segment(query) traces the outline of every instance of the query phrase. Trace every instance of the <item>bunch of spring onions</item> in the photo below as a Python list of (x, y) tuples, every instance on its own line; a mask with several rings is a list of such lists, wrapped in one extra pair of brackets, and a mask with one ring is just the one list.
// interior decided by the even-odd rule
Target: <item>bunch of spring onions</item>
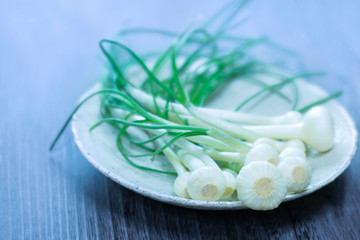
[[(102, 80), (102, 89), (90, 95), (78, 105), (53, 143), (52, 148), (75, 112), (89, 99), (95, 96), (101, 95), (101, 119), (90, 128), (91, 131), (102, 124), (111, 124), (118, 132), (114, 140), (120, 153), (128, 163), (145, 171), (153, 171), (159, 174), (172, 174), (177, 176), (174, 182), (174, 194), (183, 198), (208, 201), (225, 200), (236, 191), (238, 199), (247, 207), (258, 210), (267, 210), (276, 208), (284, 199), (287, 194), (303, 191), (309, 185), (311, 178), (311, 170), (306, 158), (306, 146), (320, 152), (325, 152), (332, 148), (334, 140), (334, 127), (331, 115), (327, 109), (318, 105), (340, 95), (337, 93), (299, 109), (297, 107), (297, 94), (296, 79), (307, 77), (313, 74), (289, 76), (262, 62), (250, 54), (252, 48), (262, 45), (270, 45), (265, 38), (253, 39), (238, 37), (228, 33), (240, 24), (233, 21), (244, 4), (243, 0), (230, 3), (213, 16), (203, 25), (191, 28), (180, 34), (156, 29), (135, 29), (122, 31), (116, 40), (100, 40), (100, 47), (107, 61), (106, 73)], [(261, 86), (261, 90), (242, 102), (233, 110), (214, 109), (205, 107), (208, 100), (215, 98), (218, 90), (231, 81), (244, 81)], [(246, 105), (264, 93), (269, 93), (277, 95), (292, 105), (287, 114), (274, 117), (250, 114), (240, 111)], [(174, 40), (162, 52), (154, 54), (138, 54), (120, 42), (125, 34), (140, 34), (156, 34)], [(175, 172), (170, 172), (142, 166), (133, 162), (133, 158), (146, 156), (153, 158), (162, 153), (173, 167)], [(144, 149), (147, 153), (135, 156), (122, 146), (125, 141), (129, 141)], [(149, 136), (145, 139), (138, 139), (130, 129), (139, 128)], [(288, 96), (280, 90), (284, 85), (291, 85), (294, 90), (294, 96)], [(269, 75), (276, 79), (275, 85), (261, 80), (260, 75)]]

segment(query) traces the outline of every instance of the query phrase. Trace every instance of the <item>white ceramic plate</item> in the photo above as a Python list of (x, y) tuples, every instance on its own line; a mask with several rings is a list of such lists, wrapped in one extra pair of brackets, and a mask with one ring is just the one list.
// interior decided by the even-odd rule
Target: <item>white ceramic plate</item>
[[(213, 202), (184, 199), (176, 196), (173, 191), (174, 176), (141, 170), (131, 166), (122, 157), (115, 145), (116, 131), (110, 126), (105, 123), (90, 133), (88, 128), (99, 120), (99, 98), (96, 97), (84, 104), (73, 118), (72, 129), (78, 147), (88, 161), (103, 174), (121, 185), (142, 195), (162, 202), (190, 208), (217, 210), (244, 209), (246, 208), (240, 201), (236, 200), (236, 195), (226, 200)], [(357, 144), (357, 133), (353, 122), (347, 111), (334, 100), (325, 104), (333, 115), (336, 128), (335, 145), (331, 151), (321, 154), (311, 151), (306, 154), (313, 170), (311, 183), (306, 190), (300, 193), (287, 195), (285, 201), (293, 200), (311, 193), (334, 181), (349, 165), (355, 153)], [(256, 90), (256, 87), (243, 81), (234, 81), (209, 104), (213, 107), (233, 109), (236, 104)], [(287, 102), (273, 94), (259, 104), (250, 106), (253, 112), (275, 115), (287, 112), (290, 106)], [(322, 89), (306, 81), (298, 80), (297, 84), (300, 92), (299, 107), (305, 105), (327, 95)], [(135, 160), (140, 164), (172, 171), (171, 167), (166, 161), (158, 159), (152, 162), (147, 158)], [(292, 90), (290, 86), (284, 88), (283, 92), (291, 96)], [(137, 151), (136, 147), (128, 144), (127, 148)], [(85, 96), (96, 90), (98, 86), (93, 87)]]

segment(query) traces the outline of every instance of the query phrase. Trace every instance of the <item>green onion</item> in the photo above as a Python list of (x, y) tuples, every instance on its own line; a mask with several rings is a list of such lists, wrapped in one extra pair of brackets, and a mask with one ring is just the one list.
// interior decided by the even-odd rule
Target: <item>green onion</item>
[[(94, 92), (82, 100), (74, 109), (50, 146), (52, 150), (75, 113), (89, 100), (96, 96), (101, 100), (100, 117), (88, 130), (92, 131), (104, 124), (109, 124), (118, 132), (114, 138), (118, 151), (129, 164), (136, 168), (163, 174), (178, 175), (174, 183), (174, 192), (180, 197), (198, 200), (217, 200), (230, 196), (235, 188), (234, 171), (240, 172), (236, 183), (239, 198), (248, 206), (255, 209), (270, 209), (279, 205), (285, 194), (287, 181), (293, 181), (292, 176), (287, 176), (287, 180), (280, 178), (280, 171), (276, 166), (280, 160), (282, 171), (299, 166), (305, 169), (307, 165), (301, 160), (281, 160), (296, 157), (306, 158), (302, 141), (315, 150), (322, 152), (330, 150), (334, 143), (334, 127), (331, 115), (325, 107), (317, 106), (341, 95), (340, 91), (301, 108), (296, 111), (299, 100), (299, 91), (296, 80), (313, 76), (319, 73), (307, 73), (295, 75), (288, 75), (271, 64), (264, 62), (252, 54), (254, 48), (264, 46), (283, 49), (265, 37), (251, 38), (231, 34), (231, 31), (244, 24), (244, 18), (236, 19), (240, 11), (249, 1), (232, 1), (202, 24), (188, 28), (181, 33), (155, 28), (141, 28), (127, 29), (120, 31), (115, 39), (104, 39), (99, 42), (99, 46), (107, 61), (105, 75), (102, 79), (102, 90)], [(237, 105), (235, 111), (210, 108), (206, 107), (207, 102), (216, 97), (217, 93), (231, 81), (245, 81), (261, 88)], [(243, 107), (265, 93), (277, 95), (290, 105), (289, 111), (280, 116), (263, 116), (240, 111)], [(121, 42), (128, 35), (141, 36), (145, 34), (152, 34), (172, 39), (171, 44), (164, 46), (162, 52), (151, 50), (146, 53), (137, 53)], [(254, 175), (257, 167), (262, 167), (257, 184), (261, 182), (273, 181), (275, 192), (270, 192), (269, 196), (280, 194), (282, 198), (267, 202), (261, 198), (267, 194), (265, 186), (256, 185), (256, 190), (261, 191), (255, 196), (246, 196), (249, 186), (246, 174)], [(160, 154), (164, 154), (176, 172), (142, 166), (131, 160), (136, 157), (148, 157), (153, 160)], [(128, 141), (145, 150), (143, 154), (132, 154), (124, 149), (123, 141)], [(145, 75), (140, 82), (135, 82), (130, 73), (135, 70)], [(291, 96), (282, 92), (282, 88), (288, 84), (292, 86), (293, 91)], [(146, 133), (147, 138), (140, 138), (133, 132), (134, 128)], [(291, 191), (302, 189), (307, 186), (308, 182), (298, 186), (292, 183)], [(271, 76), (275, 83), (271, 84), (263, 80), (261, 76)], [(266, 169), (272, 170), (273, 175), (267, 175)], [(248, 201), (252, 197), (256, 198), (256, 203)], [(289, 140), (285, 143), (274, 139)]]

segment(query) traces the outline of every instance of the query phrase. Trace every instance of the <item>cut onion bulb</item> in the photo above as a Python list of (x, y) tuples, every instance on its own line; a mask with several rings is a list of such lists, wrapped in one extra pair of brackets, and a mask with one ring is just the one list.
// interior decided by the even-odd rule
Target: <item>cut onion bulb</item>
[(311, 170), (310, 166), (305, 159), (298, 157), (290, 157), (285, 160), (279, 163), (278, 167), (282, 172), (283, 176), (287, 179), (288, 185), (287, 191), (290, 193), (295, 193), (303, 191), (310, 184), (311, 176)]
[(283, 151), (286, 148), (290, 147), (294, 147), (299, 149), (305, 152), (306, 150), (306, 148), (304, 144), (301, 140), (297, 139), (293, 139), (286, 141), (285, 142), (276, 140), (271, 138), (265, 137), (264, 137), (257, 139), (254, 143), (254, 145), (264, 144), (268, 144), (275, 148), (279, 153)]
[(270, 163), (265, 161), (256, 161), (244, 166), (239, 173), (236, 180), (237, 191), (239, 200), (241, 200), (243, 204), (251, 209), (258, 210), (270, 210), (276, 208), (284, 199), (286, 195), (287, 191), (287, 181), (283, 176), (281, 172), (277, 167)]
[(177, 152), (179, 157), (183, 163), (191, 172), (187, 179), (187, 191), (189, 195), (192, 199), (198, 200), (213, 201), (218, 200), (223, 197), (226, 190), (227, 180), (223, 173), (219, 168), (215, 168), (210, 166), (206, 166), (203, 162), (194, 156), (185, 151), (181, 150)]
[(254, 145), (246, 155), (244, 164), (246, 165), (252, 162), (259, 161), (265, 161), (270, 163), (274, 165), (278, 164), (279, 157), (277, 151), (271, 146), (267, 144), (257, 144), (259, 145)]
[(285, 148), (279, 155), (279, 160), (280, 162), (286, 160), (287, 158), (294, 157), (298, 157), (303, 159), (306, 160), (306, 156), (305, 152), (298, 148), (292, 147), (287, 147), (289, 148)]

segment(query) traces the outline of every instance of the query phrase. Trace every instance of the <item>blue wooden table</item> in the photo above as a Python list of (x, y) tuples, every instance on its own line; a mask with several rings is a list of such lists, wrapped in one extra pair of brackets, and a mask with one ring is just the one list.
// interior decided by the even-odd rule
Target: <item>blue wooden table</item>
[[(49, 144), (82, 93), (97, 81), (103, 60), (97, 43), (101, 39), (110, 37), (121, 28), (139, 26), (162, 27), (166, 29), (183, 30), (191, 23), (202, 20), (221, 7), (220, 1), (167, 1), (163, 0), (149, 1), (72, 1), (68, 0), (54, 1), (37, 0), (33, 1), (13, 0), (0, 3), (0, 235), (0, 239), (206, 239), (268, 239), (360, 239), (360, 164), (359, 153), (355, 156), (349, 168), (335, 181), (317, 192), (297, 200), (281, 204), (279, 208), (270, 212), (243, 211), (204, 211), (187, 209), (161, 203), (138, 195), (118, 185), (98, 172), (84, 159), (75, 145), (71, 133), (67, 130), (52, 153), (48, 151)], [(331, 92), (341, 90), (345, 93), (338, 99), (348, 110), (359, 128), (360, 120), (360, 1), (266, 1), (253, 1), (243, 13), (249, 18), (239, 34), (254, 36), (266, 35), (279, 44), (293, 50), (298, 54), (290, 67), (308, 71), (325, 71), (327, 75), (312, 80)]]

